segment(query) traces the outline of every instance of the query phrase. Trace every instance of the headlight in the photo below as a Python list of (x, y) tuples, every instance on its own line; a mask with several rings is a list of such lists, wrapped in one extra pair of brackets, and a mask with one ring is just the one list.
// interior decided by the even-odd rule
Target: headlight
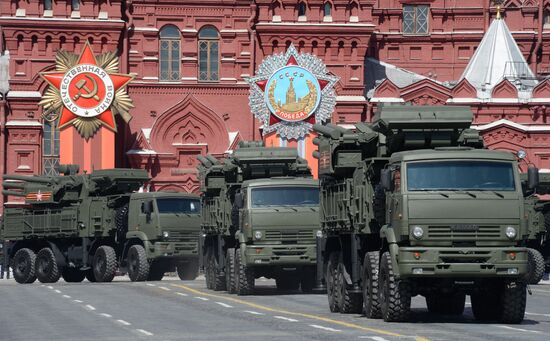
[(163, 231), (162, 235), (164, 238), (168, 238), (169, 236), (169, 232), (167, 231)]
[(417, 239), (421, 239), (423, 236), (424, 232), (422, 228), (423, 227), (418, 226), (414, 226), (412, 232), (413, 236)]
[(262, 237), (262, 232), (260, 231), (255, 231), (254, 235), (255, 239), (260, 240)]
[(319, 229), (316, 233), (316, 237), (321, 238), (323, 235), (322, 231), (320, 230)]
[(509, 227), (506, 227), (506, 232), (505, 230), (506, 236), (510, 239), (514, 239), (516, 237), (517, 233), (517, 229), (511, 226), (507, 226)]

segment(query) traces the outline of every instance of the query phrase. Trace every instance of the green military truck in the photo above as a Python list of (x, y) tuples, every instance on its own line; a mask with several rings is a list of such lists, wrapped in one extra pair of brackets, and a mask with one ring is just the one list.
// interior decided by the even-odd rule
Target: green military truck
[[(418, 295), (425, 296), (429, 312), (458, 315), (463, 313), (466, 295), (470, 295), (473, 313), (477, 320), (495, 320), (507, 323), (519, 323), (523, 320), (526, 302), (527, 248), (516, 246), (527, 234), (522, 193), (516, 158), (511, 154), (483, 149), (483, 142), (477, 131), (469, 129), (473, 115), (468, 107), (400, 106), (383, 106), (376, 114), (372, 124), (358, 123), (353, 131), (332, 125), (313, 127), (321, 135), (313, 141), (319, 148), (313, 155), (319, 159), (321, 225), (324, 239), (323, 258), (330, 311), (346, 313), (363, 313), (370, 318), (382, 317), (386, 321), (404, 321), (410, 318), (411, 297)], [(536, 169), (531, 169), (530, 188), (536, 187)]]
[(202, 186), (202, 230), (205, 237), (203, 251), (207, 288), (215, 290), (224, 290), (241, 295), (253, 293), (256, 277), (275, 278), (278, 289), (285, 290), (301, 289), (306, 292), (312, 290), (316, 277), (316, 234), (319, 228), (319, 217), (318, 208), (319, 200), (318, 181), (312, 179), (306, 160), (300, 159), (295, 148), (265, 148), (261, 142), (241, 142), (238, 148), (226, 159), (221, 161), (211, 156), (199, 157), (201, 164), (199, 168)]
[(132, 281), (160, 280), (165, 272), (177, 270), (181, 279), (194, 279), (198, 274), (198, 241), (200, 226), (200, 201), (197, 195), (174, 193), (135, 193), (149, 178), (145, 170), (121, 169), (98, 170), (88, 174), (78, 174), (78, 165), (61, 165), (59, 169), (61, 176), (31, 176), (5, 175), (3, 185), (5, 195), (25, 197), (25, 204), (5, 207), (0, 233), (6, 262), (13, 267), (13, 276), (18, 283), (32, 283), (37, 279), (43, 283), (54, 283), (61, 277), (68, 282), (80, 282), (85, 278), (93, 282), (111, 282), (116, 273), (127, 273)]
[(528, 223), (529, 233), (526, 239), (522, 244), (528, 247), (528, 254), (529, 264), (527, 278), (527, 284), (539, 284), (545, 273), (550, 272), (550, 201), (539, 196), (547, 196), (550, 192), (550, 173), (540, 173), (539, 178), (539, 184), (535, 190), (528, 188), (528, 174), (524, 172), (521, 176), (525, 201), (525, 212), (528, 217)]

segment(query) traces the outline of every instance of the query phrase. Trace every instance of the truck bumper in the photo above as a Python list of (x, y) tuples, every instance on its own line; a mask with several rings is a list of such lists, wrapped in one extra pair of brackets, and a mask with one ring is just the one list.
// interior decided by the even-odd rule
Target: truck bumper
[(157, 241), (155, 242), (147, 242), (146, 249), (148, 258), (153, 259), (165, 257), (170, 258), (187, 258), (198, 257), (198, 242), (192, 242), (194, 243), (187, 242)]
[(301, 245), (246, 245), (244, 252), (245, 259), (247, 266), (276, 266), (280, 265), (293, 266), (314, 266), (316, 263), (316, 245), (299, 244)]
[(515, 278), (524, 276), (527, 272), (527, 249), (519, 247), (475, 247), (471, 248), (441, 247), (400, 247), (397, 260), (400, 277), (475, 277), (479, 278), (488, 277), (506, 277)]

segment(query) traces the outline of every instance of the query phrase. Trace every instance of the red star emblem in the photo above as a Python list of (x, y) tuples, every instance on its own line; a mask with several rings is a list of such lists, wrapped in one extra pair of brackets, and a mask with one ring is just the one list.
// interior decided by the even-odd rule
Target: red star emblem
[(43, 198), (42, 195), (41, 191), (39, 190), (36, 195), (36, 201), (42, 201)]
[(103, 125), (116, 132), (116, 126), (113, 112), (109, 109), (117, 90), (126, 85), (133, 79), (134, 76), (115, 73), (107, 73), (99, 66), (90, 46), (87, 41), (76, 65), (66, 72), (48, 72), (42, 73), (39, 75), (60, 92), (61, 97), (63, 101), (63, 107), (58, 121), (59, 129), (69, 125), (80, 118), (95, 118)]

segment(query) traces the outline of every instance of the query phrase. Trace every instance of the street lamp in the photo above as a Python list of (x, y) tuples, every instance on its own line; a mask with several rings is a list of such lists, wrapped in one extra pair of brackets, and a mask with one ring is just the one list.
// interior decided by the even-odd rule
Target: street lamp
[[(5, 174), (6, 170), (6, 138), (5, 127), (7, 112), (6, 108), (7, 100), (7, 95), (10, 89), (9, 82), (9, 59), (10, 61), (9, 51), (5, 50), (3, 54), (0, 50), (0, 93), (1, 97), (0, 104), (0, 174)], [(0, 194), (0, 204), (3, 209), (3, 204), (5, 200), (4, 194)]]

